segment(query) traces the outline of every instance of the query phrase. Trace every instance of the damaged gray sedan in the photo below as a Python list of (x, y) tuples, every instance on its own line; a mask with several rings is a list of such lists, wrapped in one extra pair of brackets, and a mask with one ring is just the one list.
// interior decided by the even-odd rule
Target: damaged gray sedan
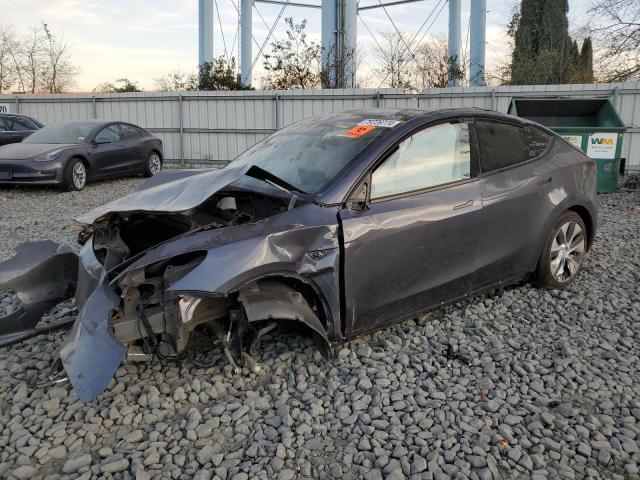
[(565, 288), (575, 279), (594, 238), (597, 222), (595, 163), (545, 127), (496, 113), (472, 109), (436, 111), (375, 109), (320, 116), (296, 123), (264, 139), (221, 170), (165, 171), (150, 179), (139, 190), (79, 217), (81, 252), (48, 241), (20, 245), (14, 258), (0, 265), (0, 291), (14, 291), (21, 303), (19, 310), (0, 320), (0, 345), (15, 342), (44, 331), (39, 318), (57, 303), (74, 296), (80, 312), (59, 352), (60, 362), (81, 400), (90, 402), (104, 390), (122, 362), (183, 358), (193, 346), (193, 330), (202, 327), (213, 333), (211, 339), (235, 368), (256, 366), (251, 355), (263, 335), (274, 328), (294, 326), (312, 334), (320, 350), (327, 355), (333, 345), (473, 294), (528, 279), (552, 288)]

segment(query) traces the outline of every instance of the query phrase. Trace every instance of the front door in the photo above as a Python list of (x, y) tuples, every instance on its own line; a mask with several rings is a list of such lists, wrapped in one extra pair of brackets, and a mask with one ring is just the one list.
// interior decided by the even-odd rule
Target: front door
[(344, 242), (345, 321), (347, 337), (376, 329), (396, 320), (410, 316), (428, 308), (465, 295), (473, 290), (475, 269), (475, 246), (481, 207), (479, 182), (475, 177), (475, 156), (471, 153), (468, 124), (456, 121), (428, 127), (403, 140), (392, 153), (375, 168), (367, 180), (370, 184), (370, 201), (365, 209), (344, 208), (340, 212)]
[(117, 124), (112, 124), (99, 131), (96, 135), (89, 151), (89, 155), (92, 168), (92, 175), (97, 177), (108, 176), (122, 170), (123, 167), (126, 163), (125, 150), (126, 146), (120, 137), (120, 132)]

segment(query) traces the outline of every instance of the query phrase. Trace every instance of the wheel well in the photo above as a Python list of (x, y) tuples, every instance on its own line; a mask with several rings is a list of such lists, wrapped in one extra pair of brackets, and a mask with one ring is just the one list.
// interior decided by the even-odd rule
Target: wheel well
[(594, 231), (594, 226), (592, 217), (588, 210), (584, 206), (576, 205), (569, 208), (568, 211), (572, 211), (579, 215), (583, 221), (587, 230), (587, 240), (588, 248), (590, 248), (593, 242), (595, 232)]
[(321, 293), (310, 283), (295, 276), (291, 276), (279, 274), (277, 275), (270, 275), (256, 279), (250, 283), (266, 279), (282, 283), (301, 293), (309, 305), (316, 313), (326, 332), (330, 332), (331, 330), (329, 325), (331, 321), (330, 311), (328, 306)]
[(149, 153), (150, 156), (152, 152), (153, 153), (157, 153), (159, 156), (162, 162), (164, 161), (162, 153), (157, 149), (153, 148)]

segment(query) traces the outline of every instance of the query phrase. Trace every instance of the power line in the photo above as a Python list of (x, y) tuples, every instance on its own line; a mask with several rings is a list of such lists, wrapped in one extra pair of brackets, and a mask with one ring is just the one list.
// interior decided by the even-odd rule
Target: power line
[[(437, 19), (445, 6), (447, 5), (449, 0), (444, 0), (443, 4), (443, 0), (439, 0), (427, 17), (425, 21), (409, 43), (409, 47), (411, 47), (422, 29), (433, 15), (440, 5), (442, 3), (442, 5), (430, 24), (425, 31), (418, 44), (419, 45), (422, 39), (426, 35)], [(380, 83), (378, 87), (379, 88), (382, 86), (390, 74), (390, 72), (387, 73)], [(404, 56), (405, 52), (410, 49), (404, 50), (399, 57), (401, 60)], [(399, 70), (406, 65), (407, 61), (400, 64)], [(409, 61), (412, 59), (410, 55)]]
[(360, 14), (358, 11), (358, 17), (361, 21), (363, 25), (370, 35), (379, 49), (379, 50), (383, 50), (380, 44), (364, 20), (364, 19)]
[[(254, 2), (254, 7), (257, 13), (265, 27), (266, 27), (268, 31), (270, 28), (266, 21), (259, 10), (258, 9), (256, 4)], [(272, 35), (275, 41), (276, 39), (275, 33)]]
[(395, 23), (389, 14), (386, 8), (382, 2), (381, 0), (378, 0), (379, 3), (387, 17), (391, 23), (395, 30), (398, 35), (401, 42), (404, 43), (405, 47), (409, 50), (409, 47), (406, 42), (403, 35), (400, 32)]
[[(448, 0), (438, 0), (438, 2), (431, 11), (423, 23), (418, 30), (411, 39), (409, 43), (409, 47), (413, 46), (413, 44), (420, 33), (440, 5), (441, 1), (445, 1), (444, 6), (443, 4), (442, 9), (448, 2)], [(434, 23), (432, 22), (431, 26)], [(401, 57), (399, 58), (402, 58), (402, 54)], [(404, 56), (404, 51), (403, 54)]]
[[(449, 0), (447, 0), (442, 6), (427, 29), (425, 31), (420, 39), (417, 43), (416, 48), (421, 44), (424, 38), (438, 18), (440, 14), (444, 8), (447, 4)], [(402, 63), (400, 68), (401, 68), (405, 67), (408, 62), (412, 59), (413, 55), (403, 64)]]
[(288, 0), (286, 0), (281, 9), (268, 34), (259, 50), (259, 51), (254, 60), (251, 66), (251, 71), (253, 68), (258, 61), (262, 53), (264, 48), (271, 37), (285, 10), (287, 6)]
[(217, 16), (219, 24), (223, 43), (224, 55), (226, 58), (228, 63), (230, 60), (226, 44), (225, 36), (222, 25), (222, 22), (217, 0), (214, 0), (214, 4), (217, 14)]

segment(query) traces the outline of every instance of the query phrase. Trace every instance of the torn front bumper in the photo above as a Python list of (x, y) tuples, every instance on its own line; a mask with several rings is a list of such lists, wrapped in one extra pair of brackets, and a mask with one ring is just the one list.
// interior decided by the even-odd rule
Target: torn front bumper
[(78, 269), (78, 256), (69, 245), (61, 246), (52, 241), (37, 241), (22, 244), (18, 246), (14, 257), (0, 264), (0, 291), (11, 291), (17, 296), (20, 304), (17, 310), (10, 314), (0, 318), (0, 346), (9, 345), (44, 332), (69, 325), (72, 321), (66, 320), (62, 322), (39, 325), (42, 316), (59, 303), (72, 297), (75, 291)]
[(60, 350), (60, 358), (67, 375), (80, 399), (85, 402), (95, 399), (107, 386), (121, 364), (127, 349), (114, 338), (110, 325), (111, 315), (120, 307), (120, 298), (109, 286), (104, 275), (96, 288), (88, 297), (82, 308), (70, 333)]

